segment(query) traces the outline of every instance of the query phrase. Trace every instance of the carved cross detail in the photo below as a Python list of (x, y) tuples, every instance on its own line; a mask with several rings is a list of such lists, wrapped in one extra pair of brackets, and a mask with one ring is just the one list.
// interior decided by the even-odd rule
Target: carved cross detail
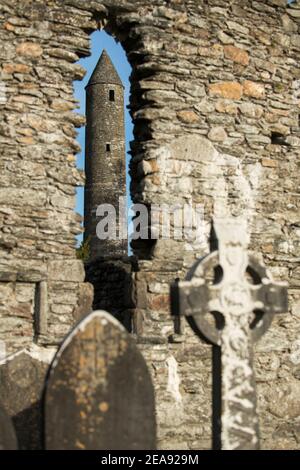
[[(287, 283), (275, 283), (263, 264), (258, 263), (253, 256), (247, 254), (248, 240), (245, 221), (237, 219), (214, 220), (214, 229), (218, 243), (218, 250), (196, 262), (188, 274), (186, 280), (172, 285), (172, 310), (174, 315), (180, 314), (189, 317), (190, 322), (198, 334), (203, 335), (212, 343), (221, 347), (222, 381), (222, 393), (221, 440), (223, 449), (259, 449), (259, 434), (256, 404), (255, 381), (252, 360), (253, 352), (252, 343), (261, 337), (270, 325), (274, 314), (287, 312)], [(214, 270), (215, 275), (213, 281), (209, 275)]]

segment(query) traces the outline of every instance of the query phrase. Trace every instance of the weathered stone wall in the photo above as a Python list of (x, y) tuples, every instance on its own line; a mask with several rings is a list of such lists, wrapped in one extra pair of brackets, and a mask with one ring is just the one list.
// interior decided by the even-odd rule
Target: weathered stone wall
[[(49, 22), (39, 22), (37, 15), (43, 15), (42, 4), (37, 5), (15, 2), (16, 12), (10, 2), (1, 2), (1, 80), (5, 87), (1, 108), (1, 160), (0, 217), (1, 221), (0, 244), (0, 275), (3, 294), (1, 298), (1, 316), (0, 339), (5, 341), (8, 353), (17, 351), (21, 347), (29, 346), (34, 341), (45, 345), (58, 344), (74, 322), (76, 310), (81, 302), (79, 284), (84, 282), (84, 270), (81, 262), (75, 259), (75, 235), (80, 232), (79, 217), (74, 213), (75, 187), (84, 181), (76, 166), (75, 153), (79, 147), (75, 139), (74, 124), (82, 123), (82, 119), (71, 112), (75, 105), (72, 87), (74, 67), (68, 62), (76, 57), (70, 52), (59, 49), (50, 40), (56, 34), (49, 29)], [(47, 292), (42, 311), (43, 318), (39, 320), (38, 286), (41, 281), (47, 282)], [(76, 66), (76, 77), (81, 78), (85, 72)], [(44, 324), (41, 332), (38, 324)], [(63, 57), (56, 56), (62, 52)]]
[(136, 263), (133, 257), (127, 257), (112, 256), (105, 258), (99, 257), (86, 265), (86, 277), (94, 288), (94, 293), (93, 310), (104, 310), (109, 312), (113, 315), (131, 332), (132, 330), (132, 320), (137, 302), (135, 292), (135, 284), (133, 280), (132, 272)]
[[(74, 186), (83, 182), (75, 167), (75, 154), (78, 150), (74, 128), (85, 121), (72, 111), (75, 106), (71, 81), (81, 78), (85, 72), (75, 63), (78, 58), (89, 54), (89, 33), (99, 27), (104, 27), (122, 42), (133, 68), (131, 110), (135, 125), (131, 167), (132, 181), (131, 189), (134, 200), (149, 203), (193, 202), (203, 204), (206, 223), (215, 214), (242, 214), (248, 219), (253, 251), (261, 254), (276, 278), (290, 282), (290, 313), (277, 317), (268, 333), (257, 346), (256, 357), (263, 448), (299, 448), (300, 437), (299, 326), (300, 311), (299, 280), (299, 101), (298, 90), (300, 71), (298, 63), (300, 10), (298, 2), (287, 8), (285, 0), (267, 0), (263, 2), (248, 0), (117, 0), (90, 1), (74, 0), (45, 2), (1, 0), (1, 80), (5, 82), (7, 102), (0, 107), (1, 161), (1, 272), (9, 272), (18, 265), (48, 271), (49, 262), (74, 258), (74, 236), (79, 227), (74, 211)], [(160, 448), (210, 448), (211, 346), (200, 342), (186, 326), (174, 324), (169, 314), (168, 284), (175, 278), (182, 278), (194, 259), (207, 251), (208, 223), (205, 227), (206, 239), (196, 247), (191, 240), (137, 244), (134, 251), (140, 258), (133, 275), (136, 285), (136, 307), (133, 320), (138, 342), (149, 362), (156, 388)], [(6, 314), (0, 324), (7, 326), (1, 337), (6, 337), (15, 328)], [(57, 344), (63, 330), (59, 320), (50, 337)], [(66, 275), (54, 288), (65, 288)], [(16, 339), (14, 348), (21, 347), (22, 342)], [(75, 297), (69, 305), (76, 306)]]

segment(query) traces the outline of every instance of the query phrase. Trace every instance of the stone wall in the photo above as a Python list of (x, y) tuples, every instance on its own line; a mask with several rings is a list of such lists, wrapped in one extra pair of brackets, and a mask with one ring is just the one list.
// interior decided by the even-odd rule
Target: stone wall
[(107, 258), (103, 258), (99, 257), (86, 265), (86, 277), (94, 288), (93, 310), (105, 310), (109, 312), (114, 316), (132, 333), (132, 320), (137, 302), (135, 290), (135, 285), (132, 274), (136, 263), (133, 257), (108, 256)]
[[(83, 181), (75, 167), (75, 153), (79, 151), (74, 127), (82, 125), (85, 119), (72, 112), (76, 105), (73, 97), (72, 80), (83, 78), (84, 70), (74, 62), (89, 54), (89, 34), (97, 28), (104, 28), (122, 42), (133, 68), (131, 103), (135, 140), (132, 144), (131, 191), (135, 202), (158, 203), (190, 202), (203, 204), (205, 217), (205, 239), (196, 246), (192, 240), (136, 243), (135, 252), (139, 259), (133, 273), (136, 297), (133, 325), (137, 340), (148, 361), (156, 385), (159, 441), (160, 448), (209, 448), (211, 431), (211, 346), (199, 341), (187, 326), (174, 324), (169, 311), (169, 281), (182, 277), (195, 258), (208, 251), (207, 235), (210, 218), (214, 214), (242, 215), (247, 218), (251, 235), (251, 248), (262, 256), (276, 278), (289, 280), (290, 312), (276, 318), (270, 330), (257, 346), (256, 355), (260, 418), (263, 448), (300, 448), (299, 320), (300, 316), (299, 231), (299, 90), (300, 6), (298, 1), (287, 8), (285, 0), (267, 0), (263, 2), (248, 0), (105, 0), (30, 1), (1, 0), (1, 80), (5, 83), (7, 101), (0, 107), (1, 169), (0, 210), (1, 224), (1, 271), (11, 273), (18, 266), (52, 273), (51, 263), (68, 261), (78, 267), (74, 258), (74, 236), (79, 230), (78, 219), (74, 212), (75, 186)], [(45, 345), (57, 343), (75, 314), (50, 307), (53, 327)], [(76, 309), (80, 276), (71, 281), (66, 278), (52, 279), (48, 287), (50, 303), (57, 297), (53, 289), (64, 291), (66, 285), (75, 290), (68, 305)], [(9, 297), (12, 307), (1, 320), (2, 338), (7, 338), (21, 317), (11, 295)], [(26, 303), (27, 316), (32, 315), (32, 293), (21, 275), (20, 280), (28, 291), (18, 302)], [(29, 342), (33, 338), (32, 319), (21, 320)], [(23, 346), (24, 340), (17, 337), (12, 346), (14, 350)], [(9, 279), (4, 276), (4, 290), (9, 288)]]

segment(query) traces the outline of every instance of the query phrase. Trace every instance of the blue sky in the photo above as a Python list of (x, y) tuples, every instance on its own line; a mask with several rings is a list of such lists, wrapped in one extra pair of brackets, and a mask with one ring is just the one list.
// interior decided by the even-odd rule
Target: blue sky
[[(103, 49), (106, 49), (125, 87), (125, 121), (126, 143), (126, 152), (129, 150), (129, 143), (133, 138), (132, 131), (133, 127), (129, 113), (126, 107), (129, 102), (130, 85), (129, 78), (131, 72), (131, 68), (128, 61), (124, 50), (120, 44), (116, 42), (113, 38), (103, 31), (96, 31), (91, 36), (91, 55), (87, 58), (81, 59), (78, 63), (84, 67), (87, 71), (86, 75), (82, 81), (74, 81), (74, 87), (75, 97), (79, 102), (80, 106), (76, 111), (85, 115), (85, 87), (98, 61)], [(78, 140), (81, 146), (81, 151), (77, 156), (77, 167), (84, 169), (85, 128), (85, 126), (79, 129), (77, 140)], [(77, 188), (76, 211), (83, 215), (84, 188)], [(129, 193), (129, 178), (127, 173), (127, 195)], [(126, 154), (127, 171), (128, 173), (128, 166), (129, 156)], [(79, 242), (83, 239), (81, 234), (78, 238)]]

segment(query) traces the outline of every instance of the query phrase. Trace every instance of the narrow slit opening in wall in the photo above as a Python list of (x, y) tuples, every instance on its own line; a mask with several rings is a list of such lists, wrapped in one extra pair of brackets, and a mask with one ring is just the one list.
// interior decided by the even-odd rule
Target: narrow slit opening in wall
[(112, 102), (116, 101), (115, 100), (115, 91), (112, 89), (110, 89), (109, 92), (109, 100)]
[[(111, 188), (108, 188), (107, 195), (113, 194), (114, 191), (120, 193), (118, 188), (122, 181), (121, 177), (118, 178), (118, 172), (125, 170), (126, 176), (126, 188), (123, 195), (126, 202), (126, 217), (131, 203), (129, 188), (130, 186), (130, 179), (128, 175), (130, 142), (133, 138), (133, 126), (129, 112), (129, 100), (131, 67), (127, 59), (126, 54), (122, 46), (114, 40), (115, 39), (104, 31), (95, 31), (91, 36), (91, 55), (87, 58), (81, 59), (78, 63), (85, 68), (87, 72), (83, 80), (74, 82), (75, 97), (79, 102), (78, 112), (84, 116), (86, 113), (86, 87), (89, 82), (103, 51), (105, 50), (123, 85), (124, 101), (123, 105), (125, 126), (124, 131), (125, 148), (124, 149), (124, 161), (116, 163), (116, 152), (120, 152), (120, 143), (118, 135), (114, 135), (114, 139), (110, 137), (107, 142), (108, 132), (113, 129), (109, 121), (108, 110), (115, 110), (121, 102), (120, 90), (121, 88), (118, 83), (108, 83), (111, 81), (116, 81), (116, 76), (111, 76), (107, 77), (107, 85), (103, 83), (103, 96), (99, 97), (99, 103), (96, 103), (105, 110), (100, 117), (104, 124), (97, 136), (93, 135), (94, 142), (92, 146), (97, 147), (97, 140), (100, 139), (101, 150), (95, 155), (100, 165), (102, 157), (105, 161), (105, 165), (103, 172), (111, 171), (113, 178)], [(87, 156), (86, 129), (82, 126), (79, 130), (77, 139), (81, 147), (81, 151), (77, 156), (77, 165), (81, 170), (85, 169)], [(88, 259), (89, 246), (89, 240), (82, 232), (77, 238), (77, 256), (85, 261)], [(83, 222), (84, 214), (84, 186), (77, 189), (76, 211), (82, 216), (82, 230), (84, 226)], [(98, 74), (95, 78), (95, 82), (100, 82), (104, 78)], [(120, 205), (115, 207), (118, 221)], [(131, 254), (128, 240), (127, 242), (127, 254)], [(102, 174), (101, 166), (95, 173)], [(107, 161), (108, 153), (113, 160)], [(94, 207), (93, 214), (97, 213)], [(112, 107), (113, 102), (117, 107)], [(98, 181), (100, 186), (103, 181)], [(127, 216), (127, 227), (129, 221)]]
[(287, 145), (285, 140), (286, 136), (284, 134), (277, 132), (271, 132), (271, 143), (274, 145)]

